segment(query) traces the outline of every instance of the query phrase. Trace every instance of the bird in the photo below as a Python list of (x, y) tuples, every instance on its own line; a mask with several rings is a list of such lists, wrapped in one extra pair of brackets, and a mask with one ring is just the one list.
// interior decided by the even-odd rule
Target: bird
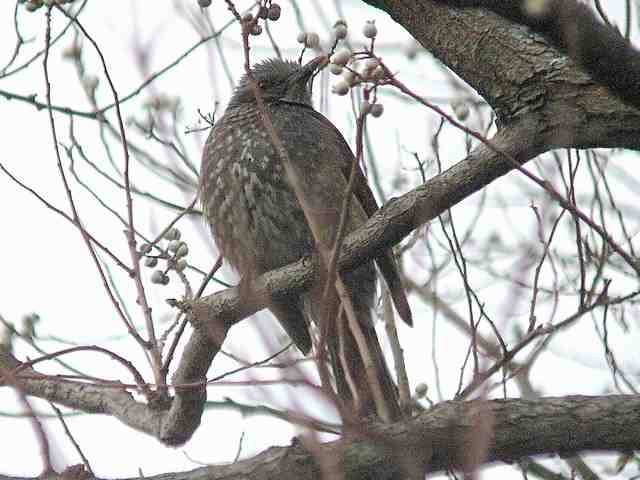
[[(204, 146), (201, 166), (199, 192), (204, 217), (221, 254), (241, 276), (241, 282), (311, 255), (320, 247), (331, 248), (335, 240), (354, 155), (342, 134), (327, 118), (313, 108), (311, 89), (314, 75), (327, 61), (327, 56), (318, 56), (304, 65), (294, 61), (271, 58), (255, 64), (239, 81), (223, 114), (215, 123)], [(347, 321), (334, 287), (327, 289), (316, 287), (304, 293), (273, 298), (268, 307), (301, 353), (306, 356), (312, 349), (311, 324), (324, 332), (339, 400), (360, 418), (374, 416), (385, 421), (394, 421), (402, 417), (397, 390), (385, 361), (372, 318), (376, 287), (376, 270), (372, 261), (340, 275), (373, 364), (367, 371), (365, 360)], [(358, 165), (345, 225), (346, 235), (358, 228), (379, 208), (362, 171)], [(389, 249), (379, 253), (375, 260), (386, 282), (399, 315), (407, 324), (412, 325), (411, 313), (394, 257)], [(265, 126), (261, 114), (268, 114), (290, 166), (289, 172), (272, 135)], [(264, 107), (259, 107), (253, 90), (258, 87)], [(321, 226), (312, 231), (308, 219)], [(381, 393), (383, 404), (376, 400), (376, 391)]]

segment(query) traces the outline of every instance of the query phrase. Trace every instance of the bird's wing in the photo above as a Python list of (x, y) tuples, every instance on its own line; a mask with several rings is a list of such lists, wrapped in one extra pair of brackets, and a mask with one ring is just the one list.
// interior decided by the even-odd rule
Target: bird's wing
[[(388, 249), (374, 259), (377, 264), (389, 288), (396, 310), (405, 323), (411, 326), (413, 325), (411, 312), (392, 251)], [(362, 170), (358, 164), (353, 190), (355, 195), (368, 217), (372, 216), (379, 208)], [(343, 174), (347, 180), (351, 172), (354, 156), (348, 144), (339, 130), (325, 117), (311, 107), (308, 112), (336, 132), (336, 137), (341, 139), (341, 146), (346, 154), (340, 156), (341, 163), (340, 167)]]

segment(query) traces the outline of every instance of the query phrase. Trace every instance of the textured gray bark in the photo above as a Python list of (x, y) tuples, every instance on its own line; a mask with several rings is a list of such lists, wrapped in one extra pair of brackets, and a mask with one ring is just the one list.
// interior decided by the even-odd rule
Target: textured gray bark
[[(311, 453), (300, 440), (287, 447), (273, 447), (252, 458), (227, 465), (216, 465), (185, 472), (146, 477), (153, 480), (240, 479), (280, 480), (321, 479), (329, 468), (339, 468), (347, 479), (386, 479), (417, 478), (425, 473), (454, 468), (471, 471), (481, 464), (498, 461), (512, 463), (530, 455), (541, 454), (566, 456), (578, 451), (593, 450), (633, 451), (640, 448), (640, 434), (637, 427), (640, 422), (640, 399), (634, 396), (613, 395), (598, 397), (574, 396), (538, 399), (532, 401), (516, 399), (487, 401), (445, 402), (409, 420), (390, 425), (363, 426), (359, 436), (314, 446)], [(0, 475), (0, 480), (17, 479)], [(479, 446), (478, 437), (484, 440)]]

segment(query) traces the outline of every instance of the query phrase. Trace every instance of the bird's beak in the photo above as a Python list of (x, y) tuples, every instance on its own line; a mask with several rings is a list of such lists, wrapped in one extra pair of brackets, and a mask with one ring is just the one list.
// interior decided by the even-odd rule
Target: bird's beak
[(304, 82), (308, 81), (314, 73), (329, 63), (329, 58), (325, 55), (321, 55), (306, 63), (297, 73), (297, 81)]
[(307, 63), (303, 68), (304, 71), (310, 71), (309, 75), (313, 74), (315, 71), (320, 69), (329, 63), (329, 59), (327, 55), (320, 55)]

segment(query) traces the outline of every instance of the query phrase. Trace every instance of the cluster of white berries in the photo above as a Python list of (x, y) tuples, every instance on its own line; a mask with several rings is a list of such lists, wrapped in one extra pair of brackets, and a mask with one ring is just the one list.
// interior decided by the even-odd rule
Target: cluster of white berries
[[(300, 32), (297, 37), (297, 42), (301, 44), (306, 48), (316, 49), (320, 48), (320, 39), (318, 34), (314, 32)], [(343, 40), (347, 37), (348, 31), (346, 22), (343, 20), (338, 20), (334, 25), (332, 31), (332, 38), (334, 45), (339, 41)]]
[[(255, 16), (250, 12), (243, 15), (241, 21), (250, 28), (249, 33), (252, 35), (257, 36), (261, 34), (263, 30), (262, 26), (257, 22), (260, 20), (265, 20), (276, 21), (280, 18), (282, 10), (279, 4), (275, 3), (271, 3), (268, 7), (264, 5), (260, 6), (256, 15)], [(211, 4), (210, 0), (204, 0)]]
[(168, 241), (165, 254), (160, 256), (150, 256), (149, 254), (153, 248), (148, 244), (143, 244), (140, 248), (140, 254), (145, 256), (144, 263), (145, 267), (153, 268), (157, 266), (159, 257), (166, 258), (167, 264), (166, 269), (155, 269), (151, 276), (151, 282), (156, 284), (167, 285), (169, 281), (168, 271), (173, 270), (179, 273), (184, 271), (187, 265), (186, 257), (189, 252), (188, 246), (185, 242), (180, 240), (181, 232), (176, 228), (171, 228), (163, 235), (163, 239)]
[(335, 75), (341, 75), (342, 78), (335, 83), (331, 89), (332, 92), (338, 95), (346, 95), (351, 87), (360, 83), (367, 82), (376, 82), (385, 78), (386, 72), (378, 59), (374, 57), (367, 58), (363, 63), (361, 68), (356, 71), (357, 65), (353, 61), (351, 66), (347, 68), (347, 64), (351, 56), (351, 52), (344, 50), (340, 50), (332, 55), (329, 64), (329, 71)]
[[(329, 70), (332, 74), (342, 76), (332, 87), (332, 92), (338, 95), (346, 95), (352, 86), (368, 82), (375, 84), (384, 79), (388, 73), (378, 58), (371, 55), (358, 64), (350, 50), (343, 48), (334, 53), (330, 58)], [(362, 112), (379, 118), (384, 110), (382, 104), (365, 100), (362, 104)], [(347, 32), (347, 23), (340, 19), (334, 26), (334, 37), (338, 40), (345, 39)], [(372, 20), (365, 23), (362, 32), (365, 37), (373, 40), (377, 34), (376, 23)]]

